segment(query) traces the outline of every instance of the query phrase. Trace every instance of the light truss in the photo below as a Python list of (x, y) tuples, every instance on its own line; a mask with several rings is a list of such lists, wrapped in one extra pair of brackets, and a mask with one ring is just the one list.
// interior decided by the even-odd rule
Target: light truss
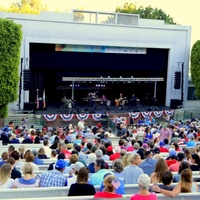
[(80, 83), (80, 81), (87, 82), (87, 81), (90, 82), (132, 82), (136, 81), (147, 82), (155, 82), (164, 81), (164, 78), (162, 77), (145, 78), (138, 78), (140, 77), (136, 78), (132, 77), (128, 78), (122, 77), (117, 78), (105, 77), (98, 77), (100, 78), (96, 77), (62, 77), (62, 81), (66, 81), (75, 82), (79, 81)]

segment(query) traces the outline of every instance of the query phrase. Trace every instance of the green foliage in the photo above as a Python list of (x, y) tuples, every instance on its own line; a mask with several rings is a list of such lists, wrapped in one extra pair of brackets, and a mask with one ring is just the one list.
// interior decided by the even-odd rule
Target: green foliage
[(8, 103), (14, 102), (17, 99), (18, 89), (19, 74), (18, 70), (20, 62), (20, 49), (22, 38), (22, 34), (21, 25), (15, 24), (13, 21), (5, 19), (0, 19), (0, 31), (1, 29), (0, 36), (0, 75), (1, 79), (0, 84), (0, 92), (1, 96), (0, 101), (0, 118), (6, 117), (7, 113), (7, 107)]
[(17, 13), (34, 14), (38, 14), (42, 11), (44, 11), (48, 8), (47, 7), (43, 5), (42, 0), (22, 0), (16, 3), (11, 4), (10, 8), (6, 11), (9, 12)]
[(137, 4), (127, 3), (126, 3), (122, 6), (124, 7), (118, 7), (116, 8), (116, 12), (121, 13), (135, 14), (139, 14), (140, 16), (140, 18), (148, 19), (152, 19), (163, 20), (168, 24), (176, 24), (170, 16), (166, 14), (163, 10), (155, 8), (150, 7), (152, 6), (145, 7), (141, 6), (138, 9), (136, 5)]
[(192, 81), (195, 86), (196, 90), (196, 95), (199, 99), (200, 97), (200, 40), (199, 40), (193, 45), (191, 53), (191, 73)]

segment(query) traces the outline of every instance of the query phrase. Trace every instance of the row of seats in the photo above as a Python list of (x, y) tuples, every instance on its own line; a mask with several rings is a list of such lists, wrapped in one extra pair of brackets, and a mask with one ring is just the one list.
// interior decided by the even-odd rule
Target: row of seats
[[(1, 199), (12, 199), (13, 197), (17, 199), (20, 198), (37, 198), (54, 197), (55, 200), (55, 197), (59, 197), (59, 200), (60, 200), (61, 197), (65, 197), (67, 196), (69, 191), (69, 187), (52, 187), (50, 188), (24, 188), (12, 189), (8, 189), (0, 190), (0, 193)], [(125, 185), (126, 194), (129, 195), (135, 194), (139, 192), (139, 188), (138, 184), (129, 184)], [(96, 191), (99, 191), (100, 186), (95, 186)], [(196, 183), (198, 184), (198, 189), (200, 189), (200, 183)], [(172, 185), (176, 185), (176, 183), (172, 183)], [(199, 195), (200, 198), (200, 193), (198, 193)], [(82, 198), (81, 196), (81, 200), (83, 200)], [(183, 198), (182, 200), (184, 200)]]

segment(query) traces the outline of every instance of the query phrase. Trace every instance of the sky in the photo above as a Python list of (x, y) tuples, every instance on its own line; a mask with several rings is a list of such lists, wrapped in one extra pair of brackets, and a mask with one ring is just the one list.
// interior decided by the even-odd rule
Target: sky
[[(161, 9), (167, 14), (168, 14), (173, 18), (175, 22), (181, 25), (192, 26), (191, 43), (191, 47), (196, 41), (200, 39), (200, 28), (198, 20), (200, 19), (199, 4), (199, 0), (192, 0), (188, 1), (184, 0), (42, 0), (47, 5), (49, 10), (52, 11), (56, 10), (63, 11), (81, 8), (85, 10), (91, 11), (114, 12), (116, 7), (118, 6), (122, 7), (126, 2), (134, 4), (136, 3), (138, 7), (142, 6), (146, 7), (150, 5), (152, 8), (156, 8)], [(21, 0), (0, 0), (0, 7), (9, 7), (10, 4), (14, 2), (18, 2)]]

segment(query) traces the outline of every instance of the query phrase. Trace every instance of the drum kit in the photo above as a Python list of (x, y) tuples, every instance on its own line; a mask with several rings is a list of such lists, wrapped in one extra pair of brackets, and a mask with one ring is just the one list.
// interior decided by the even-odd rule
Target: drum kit
[(62, 113), (67, 113), (71, 114), (75, 113), (75, 114), (79, 112), (77, 111), (79, 110), (75, 109), (75, 100), (71, 99), (63, 98), (62, 100), (63, 104), (60, 108), (62, 109)]

